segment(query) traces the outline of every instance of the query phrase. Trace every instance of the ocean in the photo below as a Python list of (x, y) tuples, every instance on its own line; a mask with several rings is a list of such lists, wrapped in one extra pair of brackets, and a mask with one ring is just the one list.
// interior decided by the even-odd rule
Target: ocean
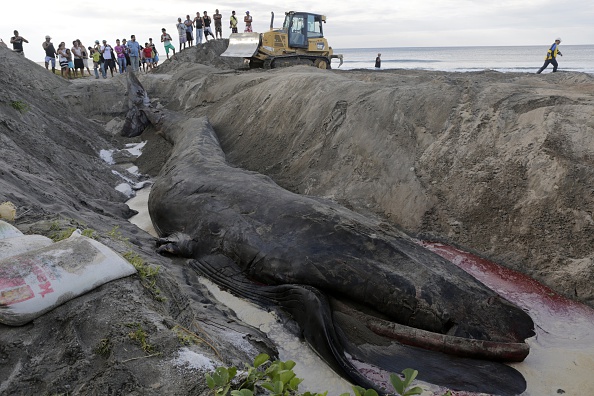
[[(382, 54), (382, 69), (412, 69), (433, 70), (455, 72), (464, 72), (490, 70), (505, 72), (534, 73), (543, 65), (548, 46), (489, 46), (461, 47), (413, 47), (342, 49), (335, 49), (334, 54), (344, 54), (344, 63), (339, 69), (374, 69), (375, 59), (378, 53)], [(594, 45), (565, 45), (561, 44), (559, 48), (563, 56), (557, 58), (559, 65), (558, 71), (574, 71), (594, 74)], [(553, 71), (550, 65), (543, 73), (547, 73)], [(336, 59), (332, 66), (335, 70), (338, 65)]]

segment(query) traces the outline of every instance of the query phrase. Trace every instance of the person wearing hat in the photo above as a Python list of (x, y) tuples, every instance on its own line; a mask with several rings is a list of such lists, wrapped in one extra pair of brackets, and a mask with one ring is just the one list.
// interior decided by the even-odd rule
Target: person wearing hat
[(23, 46), (23, 42), (28, 44), (28, 40), (27, 40), (18, 34), (20, 33), (16, 30), (14, 30), (14, 36), (12, 37), (11, 38), (10, 42), (13, 46), (13, 51), (17, 52), (19, 54), (24, 56)]
[(245, 29), (244, 32), (252, 32), (252, 17), (249, 12), (250, 11), (246, 11), (246, 15), (244, 18), (245, 25)]
[(543, 66), (536, 72), (539, 74), (551, 64), (553, 65), (553, 72), (557, 72), (558, 64), (556, 59), (557, 55), (562, 56), (564, 55), (559, 51), (558, 47), (561, 42), (561, 38), (556, 38), (554, 43), (551, 46), (547, 52)]
[(49, 35), (45, 35), (45, 40), (42, 44), (42, 46), (46, 54), (45, 59), (45, 66), (48, 71), (49, 69), (49, 64), (51, 61), (52, 67), (52, 73), (55, 73), (56, 57), (57, 53)]

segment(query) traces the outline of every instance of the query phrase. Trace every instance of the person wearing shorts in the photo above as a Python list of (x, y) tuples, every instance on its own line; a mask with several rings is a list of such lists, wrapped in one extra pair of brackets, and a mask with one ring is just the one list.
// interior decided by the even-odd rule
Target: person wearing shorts
[(146, 71), (152, 69), (152, 64), (153, 58), (152, 53), (153, 55), (153, 50), (147, 41), (143, 49), (143, 59), (146, 65)]
[(194, 41), (193, 34), (193, 20), (189, 18), (191, 17), (187, 14), (187, 18), (184, 23), (186, 27), (186, 38), (188, 43), (188, 47), (191, 47), (193, 44), (193, 39)]
[(43, 49), (44, 49), (46, 55), (45, 58), (45, 66), (49, 71), (49, 65), (51, 62), (52, 68), (52, 73), (55, 73), (56, 57), (57, 53), (49, 35), (45, 35), (45, 40), (42, 44)]
[(167, 33), (165, 28), (162, 28), (161, 42), (164, 43), (164, 47), (166, 52), (167, 58), (168, 60), (169, 58), (169, 49), (173, 50), (173, 55), (175, 55), (175, 49), (173, 45), (171, 43), (172, 39), (170, 35)]
[(208, 40), (208, 35), (209, 35), (214, 38), (216, 38), (215, 37), (212, 32), (211, 27), (211, 18), (207, 15), (207, 11), (203, 11), (203, 18), (202, 18), (204, 25), (204, 37), (207, 42)]
[(181, 52), (181, 50), (186, 48), (187, 37), (186, 34), (186, 27), (184, 23), (182, 22), (181, 18), (178, 18), (178, 22), (176, 25), (176, 27), (178, 31), (180, 47), (179, 51)]

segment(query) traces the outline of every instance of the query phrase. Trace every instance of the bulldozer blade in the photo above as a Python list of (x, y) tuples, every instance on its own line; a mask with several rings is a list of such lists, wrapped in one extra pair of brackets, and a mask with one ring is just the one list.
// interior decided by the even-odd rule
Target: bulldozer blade
[(221, 56), (230, 57), (236, 57), (249, 58), (253, 56), (257, 51), (260, 43), (260, 33), (232, 33), (229, 38), (229, 45), (227, 49)]

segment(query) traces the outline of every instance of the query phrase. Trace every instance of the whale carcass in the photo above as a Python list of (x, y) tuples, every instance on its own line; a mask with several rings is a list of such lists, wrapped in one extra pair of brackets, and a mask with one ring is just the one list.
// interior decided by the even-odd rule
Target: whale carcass
[[(504, 394), (519, 394), (526, 388), (522, 376), (510, 367), (489, 360), (522, 360), (529, 352), (524, 340), (533, 335), (533, 322), (524, 311), (502, 298), (453, 264), (420, 246), (405, 235), (378, 220), (363, 216), (328, 200), (295, 194), (280, 187), (267, 176), (228, 165), (213, 129), (205, 118), (194, 118), (150, 107), (147, 100), (137, 100), (131, 116), (139, 118), (127, 125), (153, 124), (173, 146), (172, 152), (156, 180), (149, 197), (149, 210), (153, 224), (161, 237), (159, 251), (189, 257), (193, 268), (234, 293), (266, 306), (280, 306), (297, 321), (310, 344), (337, 372), (364, 386), (377, 387), (354, 367), (352, 359), (361, 360), (393, 372), (412, 366), (420, 370), (419, 378), (454, 389)], [(129, 96), (147, 98), (134, 74), (129, 73)], [(346, 325), (350, 316), (363, 324), (364, 329), (353, 336)], [(390, 323), (406, 328), (419, 329), (422, 333), (410, 332), (403, 339), (398, 328)], [(445, 348), (435, 347), (436, 343), (448, 344)]]

